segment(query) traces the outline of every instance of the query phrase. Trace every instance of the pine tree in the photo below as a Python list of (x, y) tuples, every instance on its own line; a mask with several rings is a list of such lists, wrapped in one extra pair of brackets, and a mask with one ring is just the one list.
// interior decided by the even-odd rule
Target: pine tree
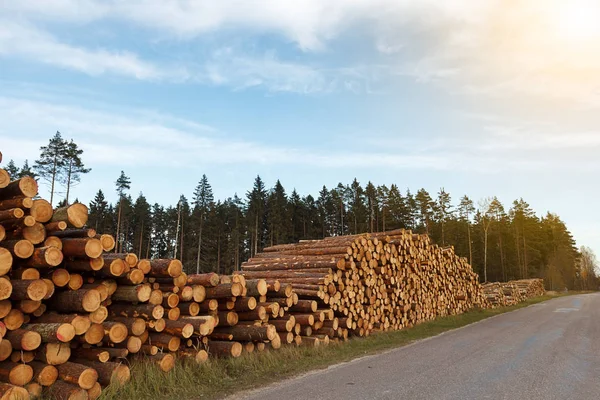
[(66, 164), (66, 159), (67, 143), (63, 140), (59, 131), (57, 131), (55, 135), (49, 141), (48, 145), (40, 147), (41, 154), (39, 159), (35, 161), (34, 169), (40, 178), (47, 181), (50, 185), (50, 203), (53, 204), (56, 182), (59, 178)]
[(125, 175), (124, 171), (122, 171), (119, 177), (115, 183), (116, 187), (116, 192), (119, 198), (119, 207), (117, 221), (116, 237), (117, 239), (117, 246), (115, 246), (115, 253), (121, 251), (122, 243), (120, 236), (121, 225), (121, 221), (123, 205), (123, 201), (126, 190), (129, 190), (131, 182), (129, 177)]
[(85, 167), (81, 158), (83, 152), (72, 139), (66, 144), (64, 160), (64, 168), (59, 177), (59, 181), (66, 186), (66, 201), (69, 202), (69, 198), (71, 187), (79, 183), (81, 179), (81, 175), (89, 173), (91, 169)]
[(196, 215), (197, 237), (196, 274), (200, 273), (200, 268), (202, 257), (203, 231), (207, 218), (214, 207), (214, 198), (211, 185), (209, 184), (207, 176), (203, 174), (202, 178), (195, 189), (193, 197), (194, 213)]
[(4, 169), (6, 170), (11, 178), (12, 179), (18, 178), (19, 174), (19, 169), (16, 165), (14, 161), (14, 160), (11, 159), (8, 163)]

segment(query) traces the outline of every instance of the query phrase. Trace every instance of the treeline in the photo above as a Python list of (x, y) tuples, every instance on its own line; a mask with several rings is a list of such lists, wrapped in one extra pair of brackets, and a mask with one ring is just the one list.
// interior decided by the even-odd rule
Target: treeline
[[(325, 185), (318, 194), (302, 196), (294, 190), (288, 194), (279, 180), (272, 188), (267, 188), (261, 178), (257, 177), (251, 190), (242, 198), (235, 195), (224, 200), (215, 200), (207, 177), (203, 176), (190, 199), (182, 195), (176, 205), (150, 204), (141, 192), (135, 199), (117, 184), (121, 200), (116, 204), (108, 204), (101, 189), (90, 204), (90, 225), (100, 231), (118, 233), (120, 251), (136, 252), (140, 257), (180, 257), (188, 271), (229, 273), (266, 246), (294, 242), (305, 239), (318, 239), (329, 236), (381, 231), (403, 228), (431, 235), (434, 241), (444, 246), (454, 246), (458, 254), (468, 257), (482, 280), (497, 281), (534, 277), (544, 277), (549, 289), (597, 287), (593, 264), (585, 264), (571, 234), (559, 216), (549, 213), (539, 218), (529, 204), (520, 198), (506, 207), (495, 197), (475, 203), (466, 195), (453, 203), (450, 194), (443, 189), (432, 195), (422, 188), (414, 194), (408, 190), (401, 192), (397, 185), (376, 186), (369, 182), (363, 187), (356, 179), (348, 185), (340, 184), (330, 190)], [(118, 182), (129, 181), (123, 172)]]
[[(592, 251), (584, 246), (579, 251), (571, 234), (558, 215), (550, 213), (539, 217), (523, 198), (504, 205), (496, 197), (479, 200), (476, 205), (467, 195), (454, 200), (443, 188), (432, 195), (423, 188), (414, 193), (409, 190), (401, 191), (396, 184), (376, 186), (369, 182), (363, 186), (355, 179), (349, 184), (340, 183), (334, 188), (324, 187), (314, 195), (302, 196), (294, 190), (289, 194), (279, 180), (270, 188), (257, 176), (251, 190), (239, 198), (237, 194), (224, 200), (215, 200), (208, 178), (204, 175), (188, 200), (183, 194), (175, 205), (150, 204), (141, 192), (135, 199), (129, 194), (130, 180), (123, 171), (115, 183), (118, 201), (114, 204), (108, 202), (103, 191), (99, 190), (89, 205), (90, 217), (89, 225), (99, 231), (115, 234), (118, 241), (117, 251), (133, 252), (142, 257), (180, 257), (187, 272), (209, 272), (230, 273), (244, 261), (268, 246), (330, 236), (391, 230), (401, 228), (429, 234), (441, 246), (453, 246), (458, 254), (468, 258), (482, 281), (500, 281), (536, 277), (544, 278), (548, 289), (589, 289), (598, 287), (596, 272), (598, 264)], [(20, 170), (11, 160), (6, 168), (12, 176), (36, 175), (47, 182), (53, 196), (60, 184), (64, 188), (66, 196), (59, 204), (67, 203), (70, 189), (88, 170), (81, 160), (83, 152), (72, 140), (68, 142), (57, 132), (47, 145), (40, 148), (41, 153), (32, 170), (27, 162)]]

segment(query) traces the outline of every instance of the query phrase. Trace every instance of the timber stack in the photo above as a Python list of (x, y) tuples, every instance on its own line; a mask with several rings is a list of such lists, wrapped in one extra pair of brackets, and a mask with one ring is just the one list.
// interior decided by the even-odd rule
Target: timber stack
[[(134, 253), (115, 253), (115, 238), (85, 227), (88, 217), (87, 206), (78, 203), (54, 210), (47, 200), (35, 198), (39, 187), (34, 179), (27, 177), (12, 181), (5, 170), (0, 169), (0, 392), (3, 399), (37, 397), (44, 391), (56, 399), (96, 399), (107, 384), (124, 384), (131, 377), (126, 359), (141, 358), (155, 363), (166, 372), (172, 369), (176, 358), (189, 359), (200, 364), (210, 356), (240, 356), (243, 352), (281, 347), (281, 340), (275, 326), (268, 325), (268, 316), (283, 313), (274, 303), (267, 304), (265, 295), (280, 287), (267, 284), (264, 280), (247, 280), (242, 276), (219, 276), (213, 273), (187, 276), (182, 270), (181, 261), (174, 259), (139, 259)], [(291, 291), (287, 290), (281, 298), (292, 297)]]
[[(263, 279), (291, 285), (303, 307), (293, 306), (287, 311), (301, 326), (301, 331), (305, 333), (312, 331), (318, 335), (329, 333), (329, 337), (339, 338), (348, 334), (366, 336), (375, 331), (397, 330), (442, 316), (458, 314), (476, 307), (486, 307), (487, 303), (476, 275), (465, 258), (457, 257), (452, 247), (442, 248), (432, 243), (427, 235), (414, 234), (406, 229), (389, 232), (333, 237), (320, 240), (302, 241), (296, 244), (271, 246), (242, 265), (241, 274), (248, 279)], [(309, 302), (315, 302), (316, 306), (308, 309)], [(338, 328), (332, 329), (336, 321)]]
[(500, 282), (486, 283), (482, 284), (482, 289), (487, 300), (492, 308), (514, 305), (531, 298), (543, 295), (545, 292), (543, 279), (539, 279), (531, 279), (515, 280), (507, 282)]
[[(122, 385), (131, 378), (127, 360), (139, 358), (156, 364), (166, 373), (174, 367), (176, 358), (202, 364), (209, 357), (238, 357), (244, 353), (280, 348), (283, 344), (317, 346), (347, 339), (350, 335), (366, 336), (374, 332), (400, 329), (442, 316), (462, 313), (474, 307), (496, 305), (496, 298), (478, 283), (478, 277), (464, 258), (457, 257), (452, 248), (443, 248), (433, 244), (428, 237), (403, 230), (389, 232), (336, 237), (269, 247), (242, 265), (242, 271), (229, 276), (212, 273), (186, 275), (178, 259), (141, 259), (134, 253), (116, 253), (115, 238), (86, 227), (88, 211), (86, 206), (78, 203), (56, 209), (47, 201), (36, 197), (38, 190), (37, 182), (28, 176), (14, 181), (5, 170), (0, 169), (0, 395), (3, 399), (37, 397), (43, 391), (58, 399), (96, 399), (108, 384)], [(508, 297), (523, 298), (543, 293), (543, 282), (539, 280), (515, 281), (509, 287), (495, 286), (504, 303)]]

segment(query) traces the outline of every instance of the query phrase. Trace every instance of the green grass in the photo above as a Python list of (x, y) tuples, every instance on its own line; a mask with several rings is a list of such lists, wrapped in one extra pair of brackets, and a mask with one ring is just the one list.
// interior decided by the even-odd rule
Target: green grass
[[(317, 348), (299, 347), (284, 347), (277, 351), (248, 354), (236, 359), (216, 359), (199, 366), (190, 362), (178, 363), (174, 370), (167, 374), (159, 370), (155, 365), (139, 362), (132, 364), (132, 380), (122, 388), (110, 387), (103, 393), (102, 399), (110, 400), (175, 398), (179, 400), (194, 399), (212, 399), (224, 397), (237, 391), (255, 388), (306, 372), (367, 355), (406, 345), (418, 340), (434, 336), (447, 331), (465, 326), (484, 319), (564, 295), (565, 294), (541, 296), (510, 307), (504, 307), (491, 310), (474, 310), (461, 315), (445, 317), (418, 325), (414, 328), (398, 331), (381, 333), (365, 338), (355, 338), (343, 343)], [(570, 292), (569, 296), (581, 292)]]

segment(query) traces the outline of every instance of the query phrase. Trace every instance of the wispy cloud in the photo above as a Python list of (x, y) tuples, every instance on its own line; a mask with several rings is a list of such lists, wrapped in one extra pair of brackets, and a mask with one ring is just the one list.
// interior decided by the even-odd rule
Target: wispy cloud
[(136, 55), (124, 51), (118, 52), (101, 49), (91, 50), (62, 43), (51, 35), (28, 24), (10, 22), (6, 20), (0, 20), (0, 55), (9, 55), (82, 72), (91, 75), (97, 75), (108, 73), (130, 76), (139, 79), (154, 79), (160, 77), (161, 72), (151, 64), (140, 60)]

